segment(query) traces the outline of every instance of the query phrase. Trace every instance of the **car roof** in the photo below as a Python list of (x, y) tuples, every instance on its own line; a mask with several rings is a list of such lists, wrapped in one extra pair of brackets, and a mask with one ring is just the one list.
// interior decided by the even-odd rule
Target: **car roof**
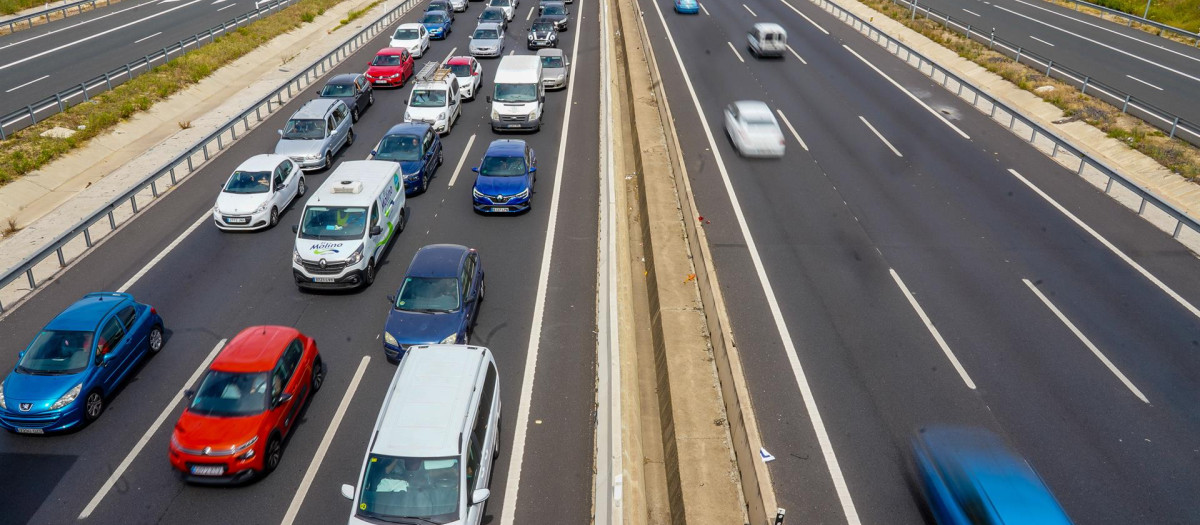
[(773, 32), (786, 33), (786, 32), (782, 26), (776, 23), (757, 23), (753, 26), (756, 31), (762, 32), (765, 31)]
[(763, 101), (741, 100), (733, 103), (738, 108), (738, 112), (744, 115), (761, 116), (771, 116), (771, 110)]
[(551, 18), (543, 16), (539, 16), (533, 20), (533, 24), (541, 23), (552, 24), (556, 21)]
[(448, 18), (448, 15), (446, 11), (438, 9), (433, 10), (429, 10), (424, 13), (425, 16), (432, 15), (441, 15), (444, 17)]
[(245, 373), (271, 371), (288, 344), (300, 335), (299, 331), (291, 327), (262, 325), (249, 327), (243, 330), (228, 342), (211, 364), (210, 369), (219, 371)]
[(275, 169), (282, 161), (290, 158), (286, 155), (272, 154), (259, 154), (251, 157), (239, 164), (235, 171), (267, 171)]
[(382, 49), (376, 53), (376, 56), (383, 55), (400, 55), (408, 50), (401, 48), (394, 48), (388, 47)]
[[(392, 184), (393, 176), (400, 167), (397, 162), (378, 160), (348, 160), (340, 163), (334, 171), (313, 194), (305, 204), (306, 208), (310, 206), (369, 206), (386, 185)], [(349, 186), (353, 187), (356, 183), (361, 184), (361, 191), (353, 193), (336, 192), (334, 188)]]
[(328, 84), (347, 84), (352, 83), (361, 75), (358, 73), (347, 73), (345, 74), (340, 74), (333, 77), (325, 83)]
[(46, 330), (82, 331), (94, 331), (105, 317), (116, 308), (132, 300), (132, 296), (123, 293), (109, 292), (89, 293), (65, 309), (45, 326)]
[(337, 99), (329, 99), (317, 98), (306, 103), (293, 114), (290, 118), (309, 119), (322, 119), (329, 110), (335, 105), (342, 103)]
[(403, 23), (398, 26), (396, 30), (403, 29), (418, 29), (424, 25), (417, 23)]
[(388, 398), (377, 425), (377, 436), (371, 446), (371, 453), (393, 456), (414, 457), (435, 457), (458, 456), (461, 452), (463, 434), (475, 390), (475, 383), (488, 351), (484, 347), (451, 345), (415, 346), (408, 351), (397, 369)]
[[(447, 60), (446, 65), (470, 65), (474, 60), (471, 56), (453, 56)], [(494, 25), (499, 25), (495, 24), (491, 24)]]
[(560, 6), (565, 8), (565, 3), (561, 1), (557, 0), (553, 0), (549, 1), (544, 1), (539, 4), (543, 7), (556, 6)]
[(410, 122), (393, 125), (384, 135), (422, 135), (430, 128), (430, 124), (422, 122)]
[[(487, 12), (489, 10), (498, 11), (502, 13), (504, 12), (502, 7), (492, 6), (488, 5), (490, 6), (485, 7), (483, 11), (483, 12)], [(482, 11), (481, 14), (482, 16)]]
[(542, 57), (545, 56), (566, 56), (562, 49), (554, 48), (543, 48), (538, 50), (536, 56)]
[[(499, 31), (502, 31), (500, 24), (492, 22), (482, 22), (477, 25), (476, 30), (483, 29), (487, 29)], [(502, 34), (497, 38), (503, 38)]]
[(525, 148), (525, 141), (520, 139), (498, 139), (491, 142), (484, 156), (523, 156)]
[(406, 276), (411, 277), (458, 277), (461, 262), (470, 249), (462, 245), (446, 244), (435, 244), (425, 246), (418, 250), (409, 266)]

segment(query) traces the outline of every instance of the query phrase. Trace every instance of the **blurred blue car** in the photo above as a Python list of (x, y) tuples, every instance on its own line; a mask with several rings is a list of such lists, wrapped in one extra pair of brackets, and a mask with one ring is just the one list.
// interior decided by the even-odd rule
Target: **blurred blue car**
[(686, 14), (697, 14), (700, 9), (698, 0), (674, 0), (674, 8), (677, 13)]
[(394, 125), (386, 133), (370, 154), (369, 160), (385, 160), (400, 163), (406, 196), (426, 191), (429, 183), (434, 176), (436, 170), (443, 162), (442, 144), (438, 133), (434, 132), (430, 124), (423, 122), (414, 122)]
[(142, 359), (161, 350), (164, 343), (163, 321), (154, 308), (137, 302), (128, 293), (89, 293), (51, 320), (20, 355), (16, 366), (0, 385), (0, 427), (17, 433), (40, 434), (71, 429), (100, 418), (108, 398)]
[(437, 10), (427, 11), (422, 18), (421, 22), (430, 34), (430, 39), (445, 39), (451, 31), (452, 17), (448, 12)]
[(531, 196), (536, 179), (536, 157), (533, 151), (524, 140), (514, 139), (494, 140), (489, 146), (479, 166), (471, 168), (477, 175), (473, 189), (473, 206), (475, 211), (482, 213), (515, 213), (529, 210), (531, 206)]
[(1069, 525), (1071, 521), (1044, 483), (1025, 460), (1008, 448), (998, 436), (986, 430), (966, 427), (931, 427), (920, 432), (912, 444), (919, 478), (929, 510), (939, 525), (992, 525), (1010, 524), (1033, 525)]
[(395, 362), (402, 359), (408, 346), (426, 344), (468, 344), (485, 291), (484, 272), (479, 254), (473, 249), (453, 244), (437, 244), (423, 247), (415, 254), (397, 294), (388, 298), (392, 305), (384, 329), (384, 351), (389, 360)]

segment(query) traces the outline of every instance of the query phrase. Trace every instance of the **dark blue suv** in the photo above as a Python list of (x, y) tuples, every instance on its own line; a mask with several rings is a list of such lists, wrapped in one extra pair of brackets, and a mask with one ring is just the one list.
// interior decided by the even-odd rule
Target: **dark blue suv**
[(442, 142), (429, 123), (403, 123), (391, 127), (370, 154), (370, 159), (398, 162), (401, 166), (406, 196), (426, 191), (435, 171), (443, 162)]
[(422, 247), (415, 255), (396, 295), (388, 297), (392, 307), (386, 322), (383, 336), (385, 353), (390, 361), (399, 361), (409, 346), (424, 344), (468, 344), (484, 293), (484, 273), (479, 254), (473, 249), (453, 244), (438, 244)]
[(524, 140), (514, 139), (494, 140), (489, 146), (479, 166), (472, 169), (477, 175), (473, 190), (473, 204), (475, 211), (482, 213), (513, 213), (526, 211), (531, 208), (531, 202), (536, 176), (536, 155)]

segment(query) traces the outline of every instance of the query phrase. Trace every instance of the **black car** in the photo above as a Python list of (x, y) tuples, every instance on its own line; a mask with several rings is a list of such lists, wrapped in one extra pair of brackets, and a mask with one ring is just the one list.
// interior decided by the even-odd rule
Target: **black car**
[(532, 49), (550, 47), (557, 47), (558, 43), (558, 31), (553, 20), (543, 17), (537, 17), (529, 28), (527, 40), (527, 48)]
[(351, 111), (353, 121), (358, 122), (361, 113), (374, 103), (373, 86), (362, 73), (357, 74), (341, 74), (330, 79), (322, 89), (319, 98), (342, 100)]
[(453, 22), (453, 12), (452, 5), (446, 0), (431, 0), (424, 10), (427, 13), (431, 11), (445, 11)]
[(498, 7), (486, 7), (480, 14), (478, 17), (479, 24), (488, 23), (496, 23), (501, 26), (502, 30), (506, 30), (508, 24), (506, 16), (503, 9)]
[(543, 2), (539, 7), (539, 18), (546, 18), (551, 20), (559, 31), (565, 31), (567, 28), (569, 11), (563, 2)]

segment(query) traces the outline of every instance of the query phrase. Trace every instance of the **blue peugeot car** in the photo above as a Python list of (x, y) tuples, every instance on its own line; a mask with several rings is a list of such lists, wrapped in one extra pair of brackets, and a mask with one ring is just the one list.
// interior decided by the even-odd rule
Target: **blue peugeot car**
[(984, 429), (946, 426), (923, 429), (914, 440), (913, 448), (919, 479), (929, 510), (939, 525), (1008, 524), (1053, 525), (1070, 525), (1071, 521), (1049, 490), (1027, 461), (1008, 448), (998, 436)]
[(445, 39), (451, 31), (452, 20), (452, 15), (445, 11), (434, 10), (425, 12), (421, 22), (427, 30), (431, 39)]
[(523, 139), (502, 139), (493, 141), (489, 146), (479, 166), (471, 168), (477, 175), (473, 190), (473, 204), (475, 212), (486, 213), (514, 213), (526, 211), (531, 208), (533, 191), (536, 178), (536, 155)]
[(441, 140), (430, 124), (422, 122), (398, 124), (390, 128), (371, 153), (369, 159), (392, 161), (400, 164), (406, 196), (426, 191), (431, 180), (434, 176), (436, 169), (443, 163), (443, 153)]
[(459, 245), (436, 244), (422, 247), (415, 255), (396, 295), (388, 297), (392, 307), (386, 322), (383, 335), (385, 355), (395, 363), (402, 358), (409, 346), (425, 344), (468, 344), (485, 291), (484, 272), (480, 258), (476, 250)]
[(71, 429), (96, 420), (103, 412), (106, 401), (141, 360), (160, 351), (164, 344), (163, 321), (154, 308), (136, 301), (129, 293), (89, 293), (50, 321), (19, 356), (17, 365), (0, 385), (0, 427), (17, 433), (40, 434)]
[(674, 8), (677, 13), (684, 14), (697, 14), (700, 9), (698, 0), (674, 0)]

